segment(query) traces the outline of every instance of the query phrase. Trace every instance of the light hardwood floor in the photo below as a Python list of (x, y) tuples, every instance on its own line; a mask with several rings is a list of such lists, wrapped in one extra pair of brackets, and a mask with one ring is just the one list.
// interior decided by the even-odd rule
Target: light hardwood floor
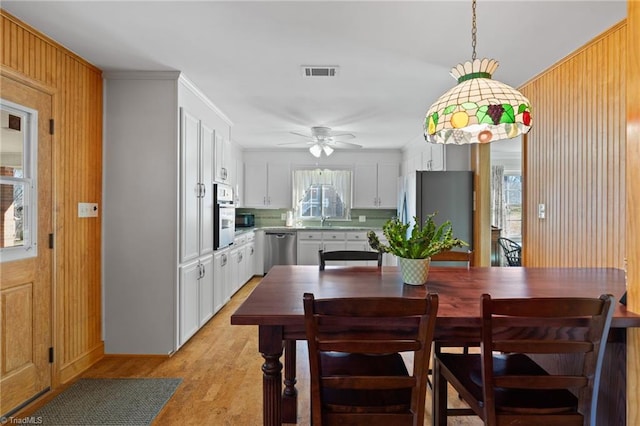
[[(153, 425), (206, 425), (243, 426), (262, 424), (262, 358), (257, 351), (257, 326), (230, 326), (230, 316), (259, 282), (260, 278), (256, 277), (244, 286), (221, 311), (172, 357), (120, 356), (107, 356), (80, 376), (87, 378), (165, 377), (183, 379), (176, 392), (154, 421)], [(309, 426), (309, 403), (308, 392), (309, 382), (308, 355), (305, 342), (298, 342), (297, 373), (297, 387), (299, 392), (298, 413), (298, 426)], [(69, 385), (47, 395), (15, 415), (19, 417), (29, 415)], [(478, 418), (460, 418), (450, 421), (450, 425), (482, 425)], [(425, 425), (431, 425), (431, 393), (428, 392)]]

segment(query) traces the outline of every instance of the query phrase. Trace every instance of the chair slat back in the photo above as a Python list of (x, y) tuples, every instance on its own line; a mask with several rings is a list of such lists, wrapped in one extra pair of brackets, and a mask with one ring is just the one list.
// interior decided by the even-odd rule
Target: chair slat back
[(377, 261), (377, 266), (382, 267), (382, 253), (373, 251), (344, 250), (330, 251), (319, 250), (319, 260), (320, 270), (324, 270), (326, 265), (326, 261)]
[[(394, 297), (377, 297), (322, 299), (316, 300), (313, 295), (306, 293), (303, 298), (311, 377), (311, 400), (312, 424), (318, 426), (343, 422), (354, 422), (349, 424), (393, 424), (422, 425), (426, 393), (426, 374), (428, 370), (438, 305), (438, 294), (428, 294), (425, 298), (417, 299)], [(365, 374), (355, 365), (352, 370), (329, 375), (327, 365), (323, 365), (323, 355), (330, 353), (354, 354), (376, 360), (376, 353), (381, 362), (390, 354), (413, 351), (413, 369), (410, 375), (405, 368), (404, 374)], [(339, 413), (324, 400), (328, 389), (349, 394), (354, 390), (365, 390), (389, 392), (410, 391), (409, 410), (397, 410), (387, 407), (383, 411), (372, 413), (382, 407), (349, 406), (348, 397), (341, 401)]]
[(449, 250), (431, 256), (431, 262), (465, 262), (467, 267), (473, 266), (473, 251), (467, 251)]

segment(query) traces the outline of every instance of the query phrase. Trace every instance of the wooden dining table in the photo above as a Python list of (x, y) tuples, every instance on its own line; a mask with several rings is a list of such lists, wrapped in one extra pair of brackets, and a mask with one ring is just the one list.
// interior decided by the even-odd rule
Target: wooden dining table
[[(365, 297), (423, 297), (429, 292), (439, 293), (439, 305), (435, 335), (436, 342), (451, 344), (457, 342), (479, 342), (480, 330), (480, 296), (486, 292), (495, 298), (571, 297), (598, 297), (602, 294), (611, 294), (619, 301), (626, 289), (624, 271), (611, 268), (537, 268), (515, 267), (475, 267), (467, 268), (431, 267), (426, 285), (417, 286), (404, 284), (396, 267), (344, 266), (327, 266), (323, 272), (316, 266), (289, 265), (273, 267), (231, 317), (231, 325), (258, 325), (258, 349), (263, 358), (263, 424), (268, 426), (297, 422), (296, 357), (296, 340), (305, 340), (303, 302), (303, 293), (313, 293), (316, 298)], [(597, 425), (626, 425), (626, 327), (640, 327), (640, 315), (627, 311), (626, 307), (618, 303), (615, 311), (604, 360), (600, 387)], [(282, 376), (283, 365), (280, 360), (284, 352), (284, 382)]]

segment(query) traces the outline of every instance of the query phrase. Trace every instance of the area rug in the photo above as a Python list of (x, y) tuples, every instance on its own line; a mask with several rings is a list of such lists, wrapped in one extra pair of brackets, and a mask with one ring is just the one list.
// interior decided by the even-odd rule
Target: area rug
[(182, 379), (166, 378), (130, 378), (128, 379), (81, 379), (52, 400), (32, 415), (41, 425), (62, 426), (80, 425), (85, 426), (98, 426), (119, 425), (134, 426), (149, 425), (174, 393)]

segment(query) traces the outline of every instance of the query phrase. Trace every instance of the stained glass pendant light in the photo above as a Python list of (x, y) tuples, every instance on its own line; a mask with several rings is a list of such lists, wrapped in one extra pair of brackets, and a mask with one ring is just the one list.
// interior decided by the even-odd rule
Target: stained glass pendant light
[(440, 97), (428, 110), (424, 123), (424, 134), (426, 142), (450, 144), (486, 143), (502, 139), (512, 138), (529, 132), (532, 122), (530, 101), (514, 88), (491, 78), (499, 63), (493, 59), (476, 59), (476, 0), (472, 0), (472, 44), (473, 50), (472, 59), (451, 69), (451, 74), (459, 83)]

